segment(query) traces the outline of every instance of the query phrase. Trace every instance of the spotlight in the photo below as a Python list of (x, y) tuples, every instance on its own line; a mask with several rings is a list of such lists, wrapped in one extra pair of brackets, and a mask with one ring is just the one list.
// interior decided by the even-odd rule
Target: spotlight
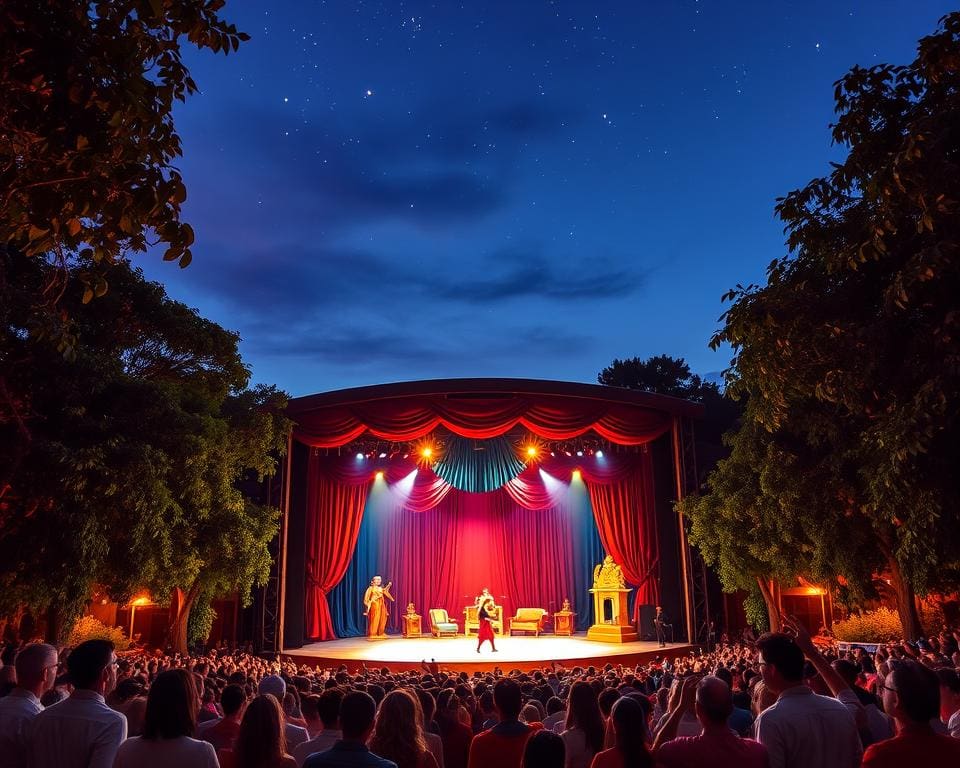
[(422, 449), (421, 454), (425, 458), (429, 459), (433, 455), (433, 451), (431, 447), (427, 446)]
[(583, 456), (583, 452), (582, 450), (578, 450), (576, 453), (576, 454), (578, 457), (582, 457)]
[(359, 452), (356, 455), (356, 459), (359, 460), (363, 460), (364, 458), (364, 454)]
[(537, 454), (537, 447), (532, 445), (527, 447), (526, 451), (526, 455), (530, 458), (534, 458)]
[(376, 480), (383, 480), (384, 476), (384, 472), (382, 470), (378, 471), (377, 471), (375, 476)]
[(550, 452), (551, 457), (555, 457), (556, 455), (557, 454), (553, 451)]
[(382, 459), (386, 458), (387, 457), (387, 453), (386, 452), (382, 452), (379, 454), (379, 458)]
[(604, 455), (602, 450), (597, 450), (595, 454), (596, 457), (599, 458), (603, 458)]
[(577, 481), (581, 480), (582, 475), (580, 469), (575, 469), (572, 473), (572, 480)]

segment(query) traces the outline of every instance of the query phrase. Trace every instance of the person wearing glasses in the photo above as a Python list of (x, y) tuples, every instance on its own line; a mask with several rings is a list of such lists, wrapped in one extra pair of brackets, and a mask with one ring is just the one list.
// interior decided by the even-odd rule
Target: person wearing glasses
[(891, 662), (891, 671), (878, 685), (885, 711), (896, 720), (898, 733), (893, 738), (873, 744), (864, 753), (862, 766), (866, 768), (902, 767), (918, 761), (925, 765), (948, 766), (960, 765), (960, 740), (934, 731), (930, 723), (940, 715), (940, 680), (934, 671), (913, 660), (898, 660)]
[(27, 646), (18, 653), (15, 660), (17, 686), (6, 696), (0, 699), (0, 754), (9, 768), (22, 768), (27, 765), (26, 742), (27, 731), (32, 721), (44, 709), (39, 698), (54, 686), (58, 666), (56, 649), (51, 645), (36, 643)]
[(28, 733), (28, 762), (31, 768), (112, 768), (119, 746), (127, 738), (127, 722), (125, 716), (106, 705), (104, 697), (112, 691), (117, 682), (117, 659), (112, 642), (105, 640), (88, 640), (76, 646), (67, 658), (67, 674), (74, 689), (69, 698), (41, 712), (34, 718)]

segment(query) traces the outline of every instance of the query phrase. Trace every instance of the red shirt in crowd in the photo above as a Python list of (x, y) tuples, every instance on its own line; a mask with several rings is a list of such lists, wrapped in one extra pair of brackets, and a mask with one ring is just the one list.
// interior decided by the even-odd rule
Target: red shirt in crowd
[(960, 739), (936, 733), (927, 725), (905, 727), (897, 736), (874, 744), (868, 747), (863, 755), (862, 768), (901, 768), (908, 765), (931, 766), (960, 766)]
[(656, 754), (657, 765), (666, 768), (703, 768), (733, 766), (740, 768), (769, 768), (769, 759), (767, 749), (758, 741), (742, 738), (731, 730), (713, 730), (691, 737), (678, 737), (661, 745)]
[(475, 737), (470, 747), (468, 768), (521, 768), (526, 744), (531, 735), (538, 729), (518, 721), (500, 723)]

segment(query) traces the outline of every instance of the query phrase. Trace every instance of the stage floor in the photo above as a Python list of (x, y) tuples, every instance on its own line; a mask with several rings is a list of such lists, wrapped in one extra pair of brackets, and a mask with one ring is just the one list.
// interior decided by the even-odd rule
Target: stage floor
[(585, 635), (563, 636), (542, 635), (538, 637), (520, 636), (497, 638), (498, 653), (493, 653), (487, 643), (480, 654), (476, 653), (476, 636), (467, 637), (461, 636), (454, 638), (435, 638), (428, 636), (417, 638), (390, 637), (385, 640), (369, 641), (364, 638), (352, 638), (308, 644), (298, 649), (285, 650), (283, 655), (297, 662), (324, 667), (336, 667), (344, 664), (352, 671), (360, 668), (361, 662), (368, 666), (386, 666), (394, 670), (419, 668), (422, 660), (435, 660), (442, 668), (460, 671), (487, 670), (495, 667), (529, 670), (542, 667), (555, 660), (568, 668), (575, 666), (600, 665), (608, 663), (631, 665), (650, 661), (659, 655), (683, 655), (693, 647), (675, 642), (661, 649), (656, 642), (642, 641), (620, 644), (587, 640)]

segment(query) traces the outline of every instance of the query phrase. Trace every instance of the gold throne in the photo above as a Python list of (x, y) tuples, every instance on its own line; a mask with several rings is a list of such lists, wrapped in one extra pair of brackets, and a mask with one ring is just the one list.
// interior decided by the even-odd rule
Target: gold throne
[[(464, 634), (468, 636), (473, 632), (479, 632), (478, 606), (474, 605), (464, 607)], [(494, 615), (490, 618), (491, 624), (495, 634), (503, 635), (503, 611), (502, 606), (494, 605)]]
[(612, 557), (608, 554), (602, 563), (595, 566), (593, 587), (589, 590), (594, 599), (594, 612), (595, 622), (588, 630), (587, 639), (604, 642), (621, 643), (636, 641), (639, 637), (629, 618), (628, 611), (628, 595), (632, 590), (625, 587), (625, 580), (620, 566), (614, 562)]

